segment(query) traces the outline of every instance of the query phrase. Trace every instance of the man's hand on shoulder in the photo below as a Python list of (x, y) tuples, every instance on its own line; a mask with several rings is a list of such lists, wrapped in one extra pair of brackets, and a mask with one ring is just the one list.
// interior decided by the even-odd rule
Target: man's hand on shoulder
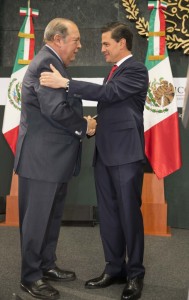
[(53, 72), (42, 72), (40, 78), (39, 77), (40, 83), (41, 85), (53, 88), (66, 88), (69, 81), (69, 79), (62, 77), (62, 76), (58, 70), (51, 64), (50, 63), (50, 67), (52, 71)]

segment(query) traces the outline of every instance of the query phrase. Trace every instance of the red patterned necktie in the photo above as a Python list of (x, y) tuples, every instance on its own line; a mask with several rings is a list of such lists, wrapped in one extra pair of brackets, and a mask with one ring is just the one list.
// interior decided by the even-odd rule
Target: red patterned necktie
[(107, 81), (111, 78), (113, 74), (118, 67), (117, 65), (114, 65), (111, 70), (108, 76)]

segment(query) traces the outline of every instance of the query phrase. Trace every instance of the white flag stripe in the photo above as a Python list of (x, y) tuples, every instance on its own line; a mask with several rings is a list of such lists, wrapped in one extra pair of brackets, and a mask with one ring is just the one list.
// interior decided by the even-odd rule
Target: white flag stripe
[[(29, 58), (30, 41), (30, 39), (29, 38), (25, 38), (24, 41), (24, 54), (23, 58), (24, 60), (28, 60)], [(25, 26), (25, 33), (29, 34), (30, 32), (30, 19), (28, 16), (27, 19)]]
[(27, 34), (30, 34), (30, 19), (28, 15), (25, 26), (25, 31), (23, 31)]
[(34, 16), (38, 16), (39, 14), (39, 12), (33, 11), (32, 12), (33, 17)]
[[(4, 133), (18, 126), (20, 119), (20, 110), (15, 108), (10, 102), (8, 93), (10, 93), (7, 90), (7, 103), (6, 103), (4, 116), (2, 132)], [(28, 65), (25, 66), (11, 75), (9, 86), (10, 87), (11, 82), (13, 78), (17, 79), (18, 82), (22, 82), (23, 78), (28, 67)], [(11, 91), (10, 92), (11, 94)]]
[(170, 116), (177, 111), (177, 107), (175, 107), (174, 100), (173, 100), (171, 104), (169, 106), (169, 112), (167, 113), (153, 113), (150, 111), (146, 109), (144, 111), (144, 131), (146, 131), (151, 128), (151, 127), (156, 125), (160, 122), (164, 120), (166, 118)]
[[(144, 111), (144, 129), (145, 131), (152, 127), (171, 115), (177, 111), (176, 94), (176, 92), (173, 101), (166, 107), (161, 107), (160, 105), (159, 109), (163, 109), (168, 108), (168, 112), (156, 113), (150, 111), (145, 108)], [(149, 71), (149, 76), (151, 83), (154, 79), (158, 79), (163, 75), (164, 80), (166, 80), (174, 85), (173, 81), (172, 72), (170, 66), (169, 58), (167, 56), (165, 59), (161, 61), (161, 62), (151, 69)]]
[(30, 43), (30, 39), (29, 38), (25, 38), (24, 41), (24, 54), (23, 58), (24, 60), (28, 60), (29, 58)]
[(21, 8), (20, 11), (20, 13), (26, 13), (27, 10), (25, 8)]
[(3, 134), (12, 129), (18, 126), (18, 125), (20, 121), (20, 111), (15, 109), (13, 106), (13, 104), (12, 106), (8, 100), (5, 110), (5, 116), (8, 111), (8, 118), (6, 118), (6, 122), (3, 122), (3, 126), (2, 130)]
[[(159, 55), (160, 47), (160, 38), (156, 36), (154, 38), (154, 55)], [(160, 24), (159, 13), (159, 9), (156, 13), (155, 18), (155, 23), (154, 32), (159, 32), (160, 30)]]
[(4, 115), (3, 124), (3, 128), (2, 130), (7, 141), (14, 155), (16, 151), (16, 142), (18, 134), (18, 129), (20, 121), (21, 99), (21, 94), (22, 84), (23, 78), (28, 67), (29, 61), (34, 57), (33, 44), (31, 46), (30, 39), (34, 37), (33, 22), (31, 16), (31, 9), (28, 4), (28, 9), (24, 9), (25, 13), (21, 12), (20, 14), (25, 16), (25, 18), (21, 28), (20, 29), (21, 34), (17, 35), (21, 38), (19, 45), (13, 71), (14, 72), (11, 76), (10, 84), (8, 85), (7, 96), (7, 100)]

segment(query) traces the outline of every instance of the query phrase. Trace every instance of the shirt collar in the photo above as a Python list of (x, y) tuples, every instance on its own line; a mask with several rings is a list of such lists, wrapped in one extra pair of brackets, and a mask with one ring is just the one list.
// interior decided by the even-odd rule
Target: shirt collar
[(118, 67), (125, 61), (131, 57), (132, 57), (132, 54), (131, 54), (127, 56), (118, 61), (116, 64)]
[(61, 61), (63, 62), (59, 55), (57, 53), (52, 47), (46, 44), (45, 45), (45, 46), (52, 50)]

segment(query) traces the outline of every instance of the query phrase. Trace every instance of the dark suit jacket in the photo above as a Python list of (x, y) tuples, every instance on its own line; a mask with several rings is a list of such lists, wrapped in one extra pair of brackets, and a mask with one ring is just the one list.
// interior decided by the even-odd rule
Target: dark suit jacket
[[(146, 95), (148, 87), (148, 72), (146, 68), (143, 64), (136, 61), (131, 57), (121, 64), (115, 72), (110, 80), (105, 84), (101, 85), (78, 81), (72, 80), (70, 81), (69, 94), (70, 96), (81, 97), (84, 99), (88, 99), (98, 101), (97, 111), (98, 115), (97, 121), (96, 140), (96, 146), (105, 165), (110, 166), (120, 165), (145, 159), (144, 150), (144, 138), (143, 115), (144, 104), (146, 99)], [(95, 162), (95, 155), (94, 157), (94, 164)]]
[(53, 89), (41, 86), (39, 83), (39, 79), (41, 72), (49, 70), (50, 62), (54, 65), (64, 77), (68, 77), (66, 70), (61, 61), (52, 50), (44, 46), (35, 57), (30, 64), (23, 80), (22, 89), (22, 102), (21, 117), (14, 168), (16, 172), (23, 177), (54, 182), (66, 182), (71, 178), (73, 174), (77, 175), (80, 167), (79, 163), (81, 156), (81, 139), (86, 135), (87, 122), (83, 119), (82, 102), (71, 98), (68, 99), (68, 95), (64, 89)]

